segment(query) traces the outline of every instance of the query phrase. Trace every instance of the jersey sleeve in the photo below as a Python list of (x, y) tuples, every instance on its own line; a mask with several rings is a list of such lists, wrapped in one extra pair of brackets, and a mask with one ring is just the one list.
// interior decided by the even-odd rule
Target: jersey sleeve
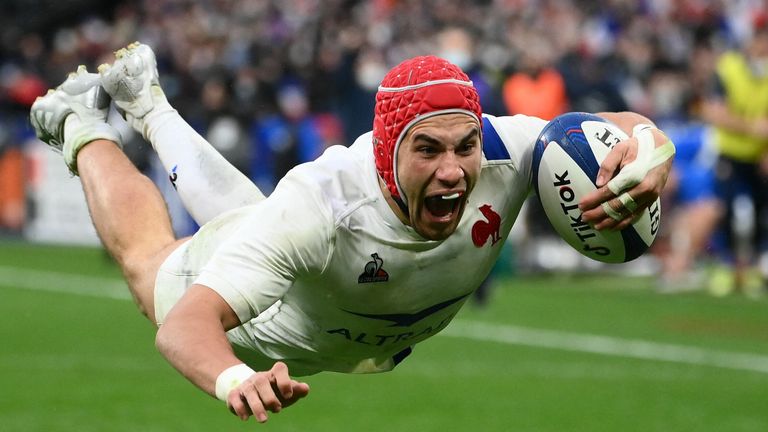
[(232, 237), (225, 241), (202, 270), (195, 283), (207, 286), (217, 292), (232, 308), (243, 323), (255, 317), (279, 300), (299, 277), (310, 277), (314, 274), (320, 274), (328, 263), (333, 249), (334, 224), (330, 207), (324, 204), (319, 186), (290, 180), (281, 182), (272, 194), (264, 201), (256, 205)]
[[(538, 136), (548, 122), (540, 118), (517, 114), (519, 115), (497, 117), (488, 115), (484, 115), (484, 152), (489, 163), (493, 163), (491, 154), (505, 153), (508, 158), (521, 176), (531, 182), (532, 172), (533, 150)], [(497, 146), (501, 151), (492, 149)]]

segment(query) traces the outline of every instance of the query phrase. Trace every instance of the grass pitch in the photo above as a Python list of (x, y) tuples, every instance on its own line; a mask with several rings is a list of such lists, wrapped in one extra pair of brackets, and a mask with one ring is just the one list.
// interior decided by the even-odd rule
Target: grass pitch
[(262, 429), (272, 431), (685, 431), (768, 431), (768, 300), (750, 300), (736, 296), (717, 300), (704, 294), (666, 295), (654, 293), (651, 279), (608, 276), (560, 276), (524, 277), (496, 281), (490, 303), (485, 309), (469, 305), (443, 333), (417, 346), (410, 358), (389, 374), (354, 376), (329, 373), (306, 378), (312, 388), (309, 398), (271, 418), (267, 424), (244, 423), (228, 413), (221, 403), (203, 394), (173, 370), (153, 348), (153, 329), (132, 304), (115, 266), (97, 249), (30, 245), (3, 241), (0, 245), (0, 384), (0, 431), (230, 431)]

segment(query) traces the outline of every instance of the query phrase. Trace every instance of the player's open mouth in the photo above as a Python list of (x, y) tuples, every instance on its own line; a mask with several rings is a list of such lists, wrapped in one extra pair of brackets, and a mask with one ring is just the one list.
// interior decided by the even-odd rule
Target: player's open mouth
[(457, 210), (461, 200), (463, 193), (459, 192), (455, 192), (446, 194), (430, 196), (425, 199), (425, 209), (430, 213), (433, 218), (443, 220), (448, 220)]

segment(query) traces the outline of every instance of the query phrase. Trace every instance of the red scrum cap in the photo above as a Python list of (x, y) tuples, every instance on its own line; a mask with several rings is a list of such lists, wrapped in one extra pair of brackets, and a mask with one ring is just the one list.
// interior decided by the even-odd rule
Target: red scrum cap
[(403, 207), (405, 198), (399, 185), (396, 169), (398, 148), (403, 138), (411, 127), (419, 121), (435, 115), (453, 113), (464, 113), (473, 117), (480, 123), (481, 109), (478, 93), (466, 74), (457, 66), (443, 59), (433, 56), (420, 56), (402, 62), (387, 73), (378, 89), (376, 96), (375, 112), (373, 128), (373, 139), (376, 168), (391, 194)]

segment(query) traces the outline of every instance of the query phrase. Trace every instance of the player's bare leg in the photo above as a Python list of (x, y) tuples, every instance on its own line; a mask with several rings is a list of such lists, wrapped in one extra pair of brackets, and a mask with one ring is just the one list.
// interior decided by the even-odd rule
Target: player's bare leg
[(137, 43), (116, 51), (116, 60), (113, 65), (104, 64), (98, 68), (102, 77), (102, 84), (128, 122), (151, 143), (174, 184), (184, 205), (197, 223), (201, 225), (226, 211), (257, 203), (265, 197), (251, 181), (231, 164), (186, 122), (168, 102), (159, 84), (155, 55), (149, 46)]
[(112, 141), (98, 140), (88, 144), (77, 154), (77, 165), (93, 223), (104, 246), (118, 263), (141, 311), (154, 323), (154, 285), (158, 267), (182, 240), (175, 239), (165, 203), (159, 191), (151, 180), (139, 172), (126, 156)]
[(72, 173), (79, 174), (95, 228), (106, 249), (118, 262), (125, 276), (132, 294), (142, 312), (154, 323), (154, 281), (157, 270), (176, 243), (163, 199), (154, 184), (137, 170), (120, 149), (120, 135), (105, 121), (110, 99), (100, 87), (98, 74), (89, 74), (82, 66), (60, 86), (35, 102), (31, 110), (30, 119), (38, 137), (63, 154), (66, 163)]

